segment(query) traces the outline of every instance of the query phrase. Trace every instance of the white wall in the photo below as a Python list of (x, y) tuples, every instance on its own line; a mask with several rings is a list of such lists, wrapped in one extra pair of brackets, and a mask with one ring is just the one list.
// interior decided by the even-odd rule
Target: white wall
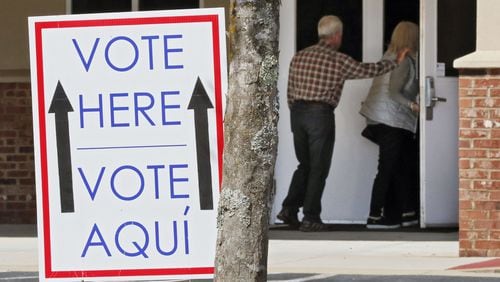
[(498, 19), (497, 11), (500, 11), (500, 1), (496, 0), (477, 0), (477, 35), (476, 51), (463, 57), (459, 58), (454, 61), (454, 67), (458, 69), (465, 68), (498, 68), (500, 65), (500, 37), (496, 35), (500, 27), (500, 22)]
[[(361, 223), (365, 221), (368, 214), (371, 189), (376, 170), (378, 154), (378, 147), (361, 137), (360, 133), (365, 125), (364, 119), (358, 112), (370, 86), (371, 79), (346, 81), (341, 101), (335, 112), (336, 116), (336, 140), (331, 170), (326, 185), (322, 201), (323, 211), (321, 215), (323, 220), (329, 222), (352, 222)], [(293, 147), (293, 140), (290, 128), (290, 114), (286, 101), (286, 88), (289, 63), (295, 51), (296, 1), (282, 1), (280, 16), (280, 71), (278, 83), (280, 102), (279, 138), (278, 155), (275, 174), (277, 188), (270, 222), (274, 221), (288, 190), (288, 186), (297, 163)], [(383, 0), (364, 0), (363, 23), (363, 57), (365, 61), (378, 61), (382, 54), (382, 46), (383, 31), (382, 27), (383, 11)], [(344, 32), (349, 32), (348, 27), (344, 27)]]
[(500, 29), (500, 22), (498, 19), (498, 13), (493, 13), (490, 11), (500, 11), (500, 1), (496, 0), (477, 0), (477, 50), (500, 50), (500, 36), (491, 36), (498, 34), (498, 30)]

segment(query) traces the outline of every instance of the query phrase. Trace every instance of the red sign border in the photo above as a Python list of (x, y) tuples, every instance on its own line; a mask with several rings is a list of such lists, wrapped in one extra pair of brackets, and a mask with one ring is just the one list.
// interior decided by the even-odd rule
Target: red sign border
[(206, 15), (170, 16), (105, 19), (73, 20), (35, 22), (35, 39), (36, 57), (39, 131), (40, 149), (43, 221), (45, 278), (68, 278), (142, 276), (181, 275), (189, 275), (214, 274), (214, 267), (176, 268), (142, 269), (93, 270), (53, 271), (52, 266), (50, 231), (50, 219), (48, 189), (48, 171), (45, 104), (42, 35), (43, 29), (51, 29), (85, 27), (116, 26), (160, 24), (199, 23), (207, 22), (212, 24), (212, 34), (214, 66), (215, 104), (219, 175), (219, 190), (222, 182), (222, 155), (224, 143), (223, 135), (222, 90), (222, 72), (219, 38), (219, 15), (215, 14)]

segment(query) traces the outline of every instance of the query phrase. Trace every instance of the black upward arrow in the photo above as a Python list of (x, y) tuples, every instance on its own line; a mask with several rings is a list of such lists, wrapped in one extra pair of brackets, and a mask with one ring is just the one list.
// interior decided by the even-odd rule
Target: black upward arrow
[(61, 212), (74, 212), (73, 186), (72, 179), (72, 169), (70, 144), (68, 118), (68, 112), (73, 112), (73, 109), (63, 88), (59, 80), (49, 109), (49, 113), (55, 113), (56, 134), (57, 142), (58, 163), (59, 171), (60, 194), (61, 208)]
[(201, 210), (213, 210), (211, 166), (210, 160), (209, 139), (208, 129), (207, 108), (214, 108), (201, 81), (199, 77), (198, 77), (188, 108), (194, 110), (197, 159), (199, 188), (200, 204)]

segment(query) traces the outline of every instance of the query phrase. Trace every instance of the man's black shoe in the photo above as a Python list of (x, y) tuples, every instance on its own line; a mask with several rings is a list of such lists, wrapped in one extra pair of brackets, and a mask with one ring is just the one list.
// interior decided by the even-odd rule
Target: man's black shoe
[(287, 209), (283, 209), (278, 213), (277, 218), (284, 222), (286, 224), (290, 225), (291, 227), (298, 228), (300, 225), (300, 223), (297, 216), (297, 213), (294, 213)]
[(305, 232), (320, 232), (329, 231), (329, 230), (328, 226), (320, 221), (319, 222), (313, 221), (303, 220), (301, 225), (300, 226), (299, 230)]

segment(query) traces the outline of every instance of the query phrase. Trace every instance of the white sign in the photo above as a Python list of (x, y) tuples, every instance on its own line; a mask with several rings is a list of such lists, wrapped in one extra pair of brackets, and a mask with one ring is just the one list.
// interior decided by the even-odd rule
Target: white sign
[(40, 279), (61, 281), (92, 280), (143, 280), (181, 278), (213, 278), (216, 235), (216, 211), (221, 179), (223, 139), (223, 105), (227, 84), (224, 21), (224, 9), (186, 10), (37, 17), (29, 18), (38, 217), (38, 234), (40, 250)]

